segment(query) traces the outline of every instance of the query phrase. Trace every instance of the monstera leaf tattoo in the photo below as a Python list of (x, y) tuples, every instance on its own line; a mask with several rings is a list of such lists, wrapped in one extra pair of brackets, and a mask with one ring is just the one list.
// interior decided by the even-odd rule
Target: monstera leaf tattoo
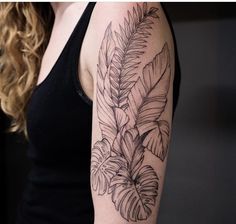
[(94, 190), (97, 190), (99, 195), (103, 195), (108, 191), (110, 184), (111, 179), (116, 173), (119, 168), (125, 166), (121, 164), (125, 162), (121, 157), (115, 156), (111, 156), (111, 151), (109, 143), (106, 139), (101, 140), (103, 141), (99, 141), (94, 145), (93, 152), (91, 160), (91, 164), (92, 170), (91, 169), (92, 181), (92, 186)]
[(142, 7), (138, 4), (132, 11), (128, 11), (127, 18), (124, 19), (124, 24), (119, 26), (119, 31), (112, 31), (112, 22), (108, 25), (103, 38), (98, 56), (96, 93), (98, 121), (102, 136), (102, 140), (95, 143), (92, 149), (91, 166), (91, 179), (92, 189), (101, 196), (105, 194), (111, 195), (111, 199), (116, 209), (125, 220), (134, 222), (148, 219), (152, 212), (152, 208), (155, 206), (158, 194), (159, 179), (157, 174), (153, 167), (144, 163), (145, 151), (150, 152), (163, 162), (167, 156), (170, 131), (169, 123), (161, 116), (165, 109), (167, 102), (167, 96), (170, 84), (170, 59), (168, 45), (164, 44), (163, 48), (155, 56), (151, 61), (144, 66), (140, 75), (141, 56), (145, 55), (145, 51), (147, 40), (151, 34), (152, 27), (155, 19), (159, 18), (157, 13), (158, 9), (154, 7), (148, 8), (147, 3), (143, 3)]

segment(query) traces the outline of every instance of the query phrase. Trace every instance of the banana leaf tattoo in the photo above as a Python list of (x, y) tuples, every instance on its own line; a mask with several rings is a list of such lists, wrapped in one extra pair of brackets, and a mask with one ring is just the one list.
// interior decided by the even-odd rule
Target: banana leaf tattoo
[(93, 190), (99, 195), (110, 194), (115, 207), (124, 219), (128, 221), (134, 221), (145, 220), (152, 214), (152, 207), (155, 206), (158, 194), (159, 178), (152, 166), (144, 164), (144, 153), (146, 149), (163, 162), (167, 154), (170, 130), (168, 121), (160, 119), (165, 109), (167, 101), (167, 96), (170, 84), (170, 59), (168, 46), (166, 42), (160, 52), (156, 54), (152, 61), (145, 65), (140, 75), (138, 69), (141, 61), (141, 57), (145, 52), (147, 40), (151, 34), (152, 27), (155, 19), (159, 18), (157, 13), (158, 9), (154, 7), (148, 8), (147, 3), (143, 3), (142, 8), (139, 4), (131, 10), (127, 12), (127, 18), (124, 19), (124, 24), (119, 26), (119, 31), (112, 31), (112, 23), (109, 24), (105, 32), (101, 45), (99, 53), (97, 69), (97, 90), (96, 95), (99, 124), (102, 135), (102, 139), (96, 142), (92, 148), (91, 167), (91, 182)]

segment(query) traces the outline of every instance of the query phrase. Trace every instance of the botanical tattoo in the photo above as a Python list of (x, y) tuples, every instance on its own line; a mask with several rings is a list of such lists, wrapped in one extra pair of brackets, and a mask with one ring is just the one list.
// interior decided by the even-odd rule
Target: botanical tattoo
[(163, 162), (167, 154), (170, 128), (168, 121), (161, 119), (161, 116), (166, 106), (167, 100), (167, 95), (170, 83), (170, 67), (169, 50), (166, 43), (160, 52), (147, 64), (142, 68), (142, 74), (138, 73), (138, 68), (141, 62), (140, 58), (145, 52), (147, 40), (151, 34), (152, 27), (155, 19), (159, 18), (157, 14), (158, 8), (153, 7), (148, 8), (147, 3), (143, 3), (142, 7), (138, 4), (133, 8), (132, 12), (128, 11), (127, 19), (125, 17), (123, 26), (119, 25), (119, 32), (113, 31), (111, 22), (107, 27), (100, 48), (97, 69), (98, 76), (97, 83), (97, 111), (100, 129), (102, 134), (102, 140), (95, 143), (92, 149), (91, 168), (91, 177), (92, 187), (99, 195), (110, 194), (116, 210), (120, 212), (121, 216), (128, 221), (146, 220), (152, 212), (151, 208), (155, 206), (158, 193), (159, 178), (153, 167), (144, 163), (144, 152), (148, 150)]

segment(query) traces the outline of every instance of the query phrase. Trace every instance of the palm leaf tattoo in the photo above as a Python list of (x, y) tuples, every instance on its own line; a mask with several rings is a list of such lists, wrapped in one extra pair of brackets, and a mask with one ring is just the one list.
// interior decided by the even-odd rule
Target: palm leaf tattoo
[(169, 134), (169, 126), (168, 122), (164, 121), (158, 121), (165, 108), (167, 101), (167, 95), (169, 87), (170, 81), (170, 72), (169, 51), (166, 43), (160, 53), (155, 56), (153, 60), (144, 67), (143, 72), (143, 80), (139, 77), (128, 96), (128, 107), (126, 110), (127, 114), (130, 114), (128, 126), (133, 127), (134, 125), (138, 129), (140, 136), (145, 136), (143, 143), (144, 146), (163, 161), (167, 153), (167, 149)]
[(109, 24), (105, 32), (101, 45), (98, 58), (97, 73), (97, 88), (96, 92), (97, 102), (97, 111), (102, 140), (95, 143), (92, 149), (91, 166), (91, 184), (93, 189), (99, 195), (110, 194), (112, 202), (117, 210), (125, 220), (130, 221), (146, 220), (151, 215), (153, 206), (155, 206), (158, 194), (159, 179), (154, 169), (149, 165), (144, 165), (144, 151), (149, 151), (163, 162), (167, 154), (169, 139), (169, 123), (165, 120), (161, 116), (165, 109), (167, 101), (167, 95), (170, 84), (170, 67), (169, 50), (166, 43), (162, 49), (143, 69), (141, 75), (138, 68), (143, 54), (144, 56), (147, 39), (151, 34), (152, 27), (154, 19), (159, 18), (157, 14), (158, 8), (148, 8), (147, 3), (143, 3), (142, 8), (138, 3), (132, 12), (128, 11), (123, 26), (119, 25), (119, 32), (112, 30), (112, 23)]

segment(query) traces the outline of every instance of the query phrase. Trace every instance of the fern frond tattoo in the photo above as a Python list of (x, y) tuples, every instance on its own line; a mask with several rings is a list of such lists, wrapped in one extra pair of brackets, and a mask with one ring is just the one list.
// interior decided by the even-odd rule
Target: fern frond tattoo
[(116, 41), (118, 44), (115, 49), (114, 56), (111, 63), (111, 70), (110, 75), (111, 89), (112, 99), (115, 106), (124, 109), (126, 106), (126, 99), (130, 89), (131, 89), (135, 82), (137, 78), (137, 74), (135, 70), (140, 63), (139, 57), (145, 52), (143, 50), (146, 46), (146, 40), (151, 34), (148, 30), (153, 28), (151, 26), (154, 22), (149, 18), (153, 17), (154, 18), (158, 17), (156, 13), (157, 9), (153, 8), (149, 10), (147, 8), (146, 3), (142, 10), (138, 4), (137, 7), (137, 11), (134, 7), (132, 16), (129, 10), (128, 13), (128, 19), (124, 18), (124, 26), (119, 25), (120, 33), (115, 31)]
[(132, 12), (128, 11), (123, 26), (119, 25), (119, 32), (112, 30), (112, 23), (109, 24), (105, 32), (101, 45), (99, 53), (97, 69), (97, 111), (100, 129), (102, 134), (102, 140), (96, 142), (92, 148), (91, 169), (91, 174), (92, 188), (101, 196), (105, 194), (111, 194), (111, 199), (116, 209), (126, 221), (132, 221), (145, 220), (153, 213), (151, 208), (155, 206), (158, 194), (159, 179), (154, 169), (149, 165), (143, 165), (145, 149), (149, 151), (163, 162), (167, 154), (169, 139), (169, 124), (166, 120), (162, 120), (161, 116), (165, 109), (170, 82), (170, 59), (168, 46), (165, 44), (162, 49), (143, 69), (141, 74), (137, 73), (140, 62), (140, 58), (145, 52), (146, 43), (148, 38), (151, 34), (153, 20), (159, 18), (157, 14), (158, 8), (152, 7), (148, 10), (147, 3), (143, 3), (142, 8), (138, 3), (136, 8), (133, 8)]

